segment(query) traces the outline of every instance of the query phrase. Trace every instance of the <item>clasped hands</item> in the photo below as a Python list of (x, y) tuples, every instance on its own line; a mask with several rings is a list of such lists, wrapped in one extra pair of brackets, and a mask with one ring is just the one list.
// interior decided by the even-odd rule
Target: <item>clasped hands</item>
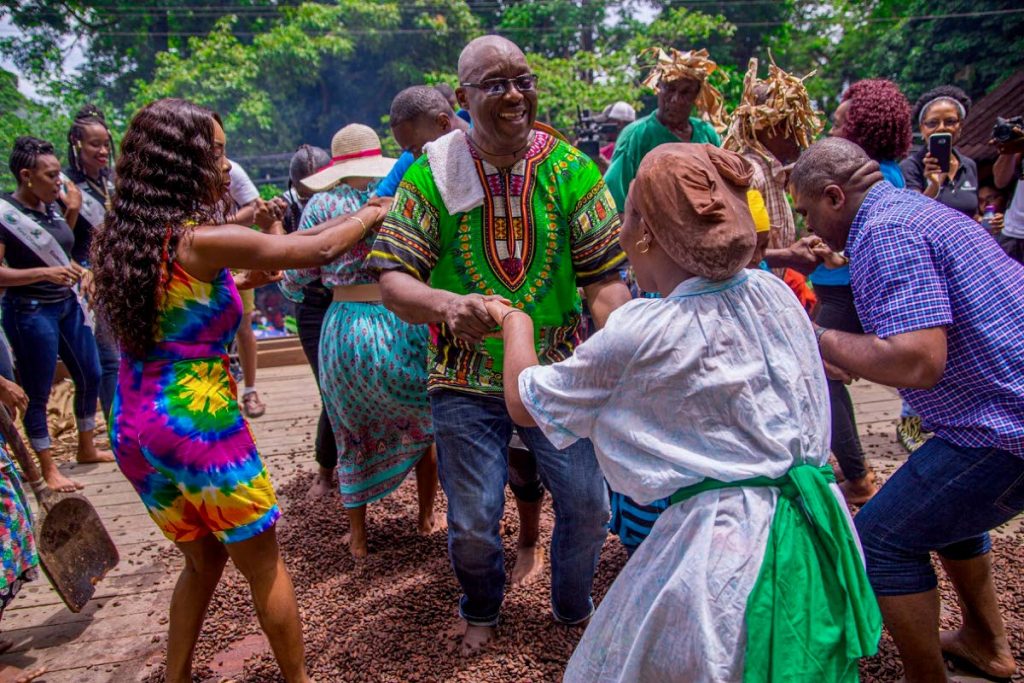
[(449, 302), (444, 311), (444, 321), (455, 336), (464, 342), (474, 346), (487, 338), (500, 336), (500, 330), (509, 315), (516, 312), (526, 314), (520, 309), (513, 307), (508, 299), (495, 295), (468, 294), (457, 296)]

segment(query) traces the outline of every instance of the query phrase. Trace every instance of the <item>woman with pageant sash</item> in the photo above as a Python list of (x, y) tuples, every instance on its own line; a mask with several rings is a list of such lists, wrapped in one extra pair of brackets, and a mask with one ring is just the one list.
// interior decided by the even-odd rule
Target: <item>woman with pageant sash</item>
[(52, 456), (52, 443), (47, 424), (47, 407), (59, 357), (67, 367), (75, 386), (74, 413), (78, 430), (77, 463), (111, 462), (114, 456), (109, 452), (97, 450), (94, 440), (95, 420), (101, 369), (90, 317), (80, 295), (89, 284), (90, 274), (72, 258), (76, 238), (58, 207), (58, 200), (76, 213), (81, 205), (81, 193), (71, 185), (62, 185), (61, 168), (52, 144), (26, 135), (16, 140), (10, 159), (10, 169), (18, 184), (14, 192), (1, 198), (0, 209), (0, 288), (8, 289), (2, 301), (2, 325), (13, 352), (19, 378), (30, 400), (24, 416), (24, 428), (38, 457), (44, 479), (52, 490), (66, 492), (81, 489), (82, 485), (64, 476), (57, 468)]

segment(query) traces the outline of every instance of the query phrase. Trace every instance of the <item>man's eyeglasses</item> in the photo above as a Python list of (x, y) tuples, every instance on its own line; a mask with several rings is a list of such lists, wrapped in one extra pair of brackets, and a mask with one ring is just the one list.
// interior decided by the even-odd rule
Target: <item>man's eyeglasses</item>
[(486, 96), (491, 97), (503, 96), (508, 93), (513, 85), (521, 93), (531, 92), (535, 90), (538, 77), (536, 74), (527, 74), (512, 78), (500, 78), (490, 79), (477, 83), (459, 83), (463, 87), (468, 87), (483, 90)]

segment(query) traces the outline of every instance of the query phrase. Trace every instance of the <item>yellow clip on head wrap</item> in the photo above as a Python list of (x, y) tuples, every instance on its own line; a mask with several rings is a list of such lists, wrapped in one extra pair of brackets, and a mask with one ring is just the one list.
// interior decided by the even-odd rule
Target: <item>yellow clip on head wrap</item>
[(752, 189), (747, 191), (747, 200), (757, 233), (768, 232), (771, 228), (769, 215), (762, 195), (758, 190)]

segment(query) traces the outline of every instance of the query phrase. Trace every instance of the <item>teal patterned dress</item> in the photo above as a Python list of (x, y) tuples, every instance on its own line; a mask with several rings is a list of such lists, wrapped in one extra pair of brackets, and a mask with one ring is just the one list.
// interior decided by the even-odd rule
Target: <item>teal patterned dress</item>
[[(382, 499), (397, 487), (433, 443), (433, 429), (427, 393), (427, 367), (428, 329), (425, 325), (409, 325), (379, 303), (333, 302), (325, 315), (319, 348), (321, 392), (338, 446), (338, 476), (342, 504), (351, 509)], [(377, 283), (377, 278), (363, 266), (376, 235), (371, 232), (361, 242), (329, 265), (318, 268), (286, 271), (280, 288), (291, 299), (300, 301), (302, 287), (319, 280), (327, 287)], [(299, 230), (306, 230), (332, 218), (354, 212), (365, 204), (375, 185), (361, 192), (344, 183), (310, 198), (301, 218)]]

